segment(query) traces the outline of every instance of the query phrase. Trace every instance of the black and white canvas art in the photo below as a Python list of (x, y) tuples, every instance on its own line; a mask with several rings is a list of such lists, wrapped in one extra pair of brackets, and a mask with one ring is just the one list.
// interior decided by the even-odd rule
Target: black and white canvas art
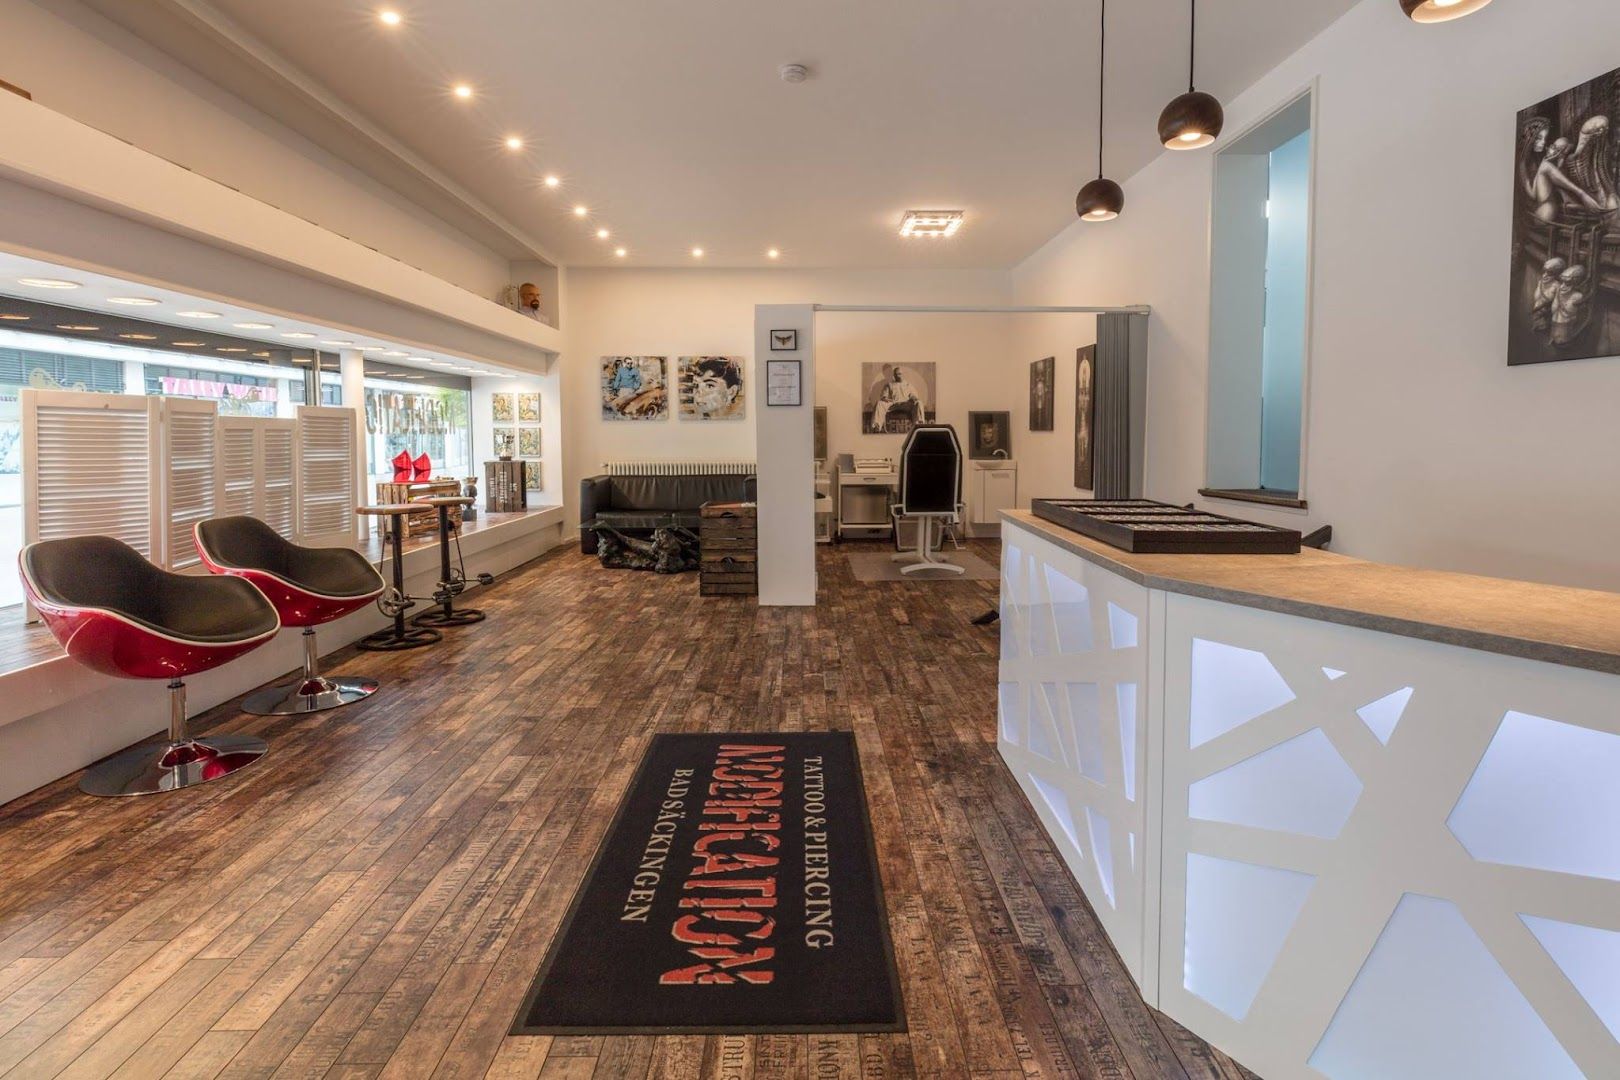
[(1096, 345), (1077, 349), (1076, 374), (1075, 468), (1074, 487), (1084, 490), (1095, 490), (1095, 467), (1094, 458)]
[(969, 411), (969, 455), (971, 459), (1011, 458), (1010, 413), (1005, 411), (982, 412)]
[(1620, 115), (1620, 72), (1619, 68), (1522, 111), (1518, 116), (1509, 349), (1509, 365), (1518, 365), (1620, 355), (1620, 195), (1615, 178), (1620, 171), (1620, 147), (1611, 128)]
[(746, 406), (742, 362), (735, 358), (720, 356), (685, 356), (678, 359), (678, 390), (680, 415), (683, 420), (739, 420), (744, 418)]
[(862, 430), (864, 434), (908, 434), (916, 425), (935, 421), (937, 400), (936, 367), (935, 362), (904, 363), (862, 363)]
[(1030, 387), (1029, 430), (1033, 432), (1050, 432), (1054, 430), (1055, 376), (1055, 357), (1048, 357), (1030, 364)]
[(601, 374), (602, 416), (606, 420), (640, 421), (665, 419), (668, 415), (667, 358), (660, 356), (603, 356), (600, 363)]

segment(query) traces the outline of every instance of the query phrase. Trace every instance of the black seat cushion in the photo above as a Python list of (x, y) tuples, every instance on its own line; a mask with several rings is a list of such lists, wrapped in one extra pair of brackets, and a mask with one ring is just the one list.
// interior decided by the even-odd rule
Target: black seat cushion
[(381, 577), (366, 558), (352, 549), (303, 547), (287, 541), (261, 520), (248, 516), (235, 516), (208, 520), (197, 525), (197, 540), (210, 561), (222, 568), (265, 571), (304, 591), (334, 598), (357, 598), (372, 595), (385, 587)]
[(903, 513), (953, 513), (961, 501), (962, 469), (961, 451), (953, 428), (948, 425), (923, 425), (912, 429), (902, 449), (900, 481), (901, 509)]
[(260, 637), (279, 628), (277, 613), (262, 593), (245, 580), (228, 577), (171, 574), (152, 564), (131, 547), (109, 536), (88, 536), (40, 542), (23, 549), (23, 569), (40, 600), (63, 608), (111, 611), (151, 630), (171, 637), (208, 644), (226, 644)]

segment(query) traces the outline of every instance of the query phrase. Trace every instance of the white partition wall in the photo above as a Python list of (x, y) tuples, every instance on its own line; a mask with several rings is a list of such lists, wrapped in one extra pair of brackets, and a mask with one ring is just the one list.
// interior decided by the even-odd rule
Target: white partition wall
[(149, 558), (163, 560), (161, 499), (153, 466), (160, 453), (160, 399), (141, 396), (24, 389), (20, 405), (24, 467), (23, 502), (25, 543), (88, 534), (110, 535), (126, 543)]
[(201, 560), (194, 543), (194, 525), (218, 515), (219, 471), (217, 403), (211, 401), (164, 399), (160, 477), (163, 491), (165, 564), (169, 570), (180, 571), (200, 566)]
[(219, 422), (219, 505), (221, 515), (249, 515), (263, 520), (285, 539), (296, 539), (295, 489), (295, 447), (298, 421), (291, 419), (236, 417), (220, 417)]
[[(801, 606), (816, 604), (813, 419), (815, 378), (814, 345), (814, 308), (810, 305), (760, 305), (755, 311), (754, 416), (757, 451), (759, 543), (758, 585), (760, 605)], [(800, 403), (794, 407), (767, 405), (767, 365), (772, 359), (797, 362), (800, 379)], [(796, 333), (795, 349), (772, 351), (772, 331), (791, 330)]]
[(355, 447), (357, 426), (354, 409), (331, 406), (301, 406), (298, 411), (295, 469), (297, 493), (299, 543), (308, 546), (352, 546), (357, 539), (356, 506), (358, 478)]

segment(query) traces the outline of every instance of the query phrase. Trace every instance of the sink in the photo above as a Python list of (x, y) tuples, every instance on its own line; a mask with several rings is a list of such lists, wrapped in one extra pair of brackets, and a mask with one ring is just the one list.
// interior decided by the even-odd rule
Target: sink
[(988, 470), (995, 470), (1016, 467), (1016, 461), (1011, 459), (974, 459), (971, 463), (976, 468)]

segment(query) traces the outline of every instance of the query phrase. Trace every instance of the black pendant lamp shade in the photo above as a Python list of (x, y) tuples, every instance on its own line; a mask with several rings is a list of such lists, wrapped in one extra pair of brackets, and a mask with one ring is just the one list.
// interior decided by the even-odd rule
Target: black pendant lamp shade
[(1098, 177), (1084, 186), (1076, 197), (1076, 212), (1082, 220), (1090, 222), (1112, 221), (1123, 211), (1124, 193), (1119, 184), (1103, 176), (1103, 162), (1106, 76), (1106, 0), (1101, 1), (1101, 28), (1099, 38), (1099, 119), (1098, 142)]
[(1224, 109), (1213, 95), (1195, 90), (1196, 32), (1196, 0), (1191, 0), (1192, 14), (1190, 34), (1191, 44), (1189, 64), (1189, 91), (1176, 98), (1164, 109), (1158, 123), (1158, 134), (1165, 148), (1176, 150), (1191, 150), (1206, 147), (1214, 143), (1220, 134), (1224, 123)]
[(1404, 13), (1416, 23), (1434, 23), (1451, 21), (1472, 14), (1487, 6), (1492, 0), (1401, 0), (1401, 6)]

